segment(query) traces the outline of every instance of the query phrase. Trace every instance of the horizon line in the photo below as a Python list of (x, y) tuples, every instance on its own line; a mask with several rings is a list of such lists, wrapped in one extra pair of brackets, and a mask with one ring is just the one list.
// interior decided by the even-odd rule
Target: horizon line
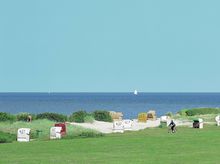
[[(56, 94), (57, 92), (57, 94), (62, 93), (68, 93), (66, 94), (73, 93), (101, 93), (99, 94), (104, 93), (133, 93), (133, 91), (125, 92), (127, 91), (120, 92), (108, 91), (102, 92), (104, 91), (100, 92), (96, 92), (92, 91), (92, 92), (83, 91), (79, 92), (80, 91), (76, 92), (68, 91), (69, 92), (63, 91), (53, 91), (55, 92), (47, 91), (9, 91), (7, 92), (0, 92), (0, 94), (5, 93), (45, 93), (49, 94), (54, 93)], [(152, 92), (153, 91), (149, 92), (143, 91), (144, 92), (139, 91), (138, 93), (220, 93), (220, 91), (216, 92), (209, 92), (211, 91), (207, 92), (201, 91), (194, 92), (190, 91), (191, 92), (185, 91), (187, 92), (180, 92), (182, 91), (178, 92), (177, 91), (173, 92), (162, 92), (158, 91)]]

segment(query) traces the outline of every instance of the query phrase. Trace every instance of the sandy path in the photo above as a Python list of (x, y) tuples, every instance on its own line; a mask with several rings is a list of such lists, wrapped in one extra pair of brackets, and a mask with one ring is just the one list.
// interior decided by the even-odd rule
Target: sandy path
[[(103, 133), (112, 133), (113, 131), (113, 123), (99, 121), (95, 121), (92, 123), (76, 123), (74, 122), (69, 124), (81, 126), (82, 127), (96, 130)], [(137, 131), (143, 129), (152, 127), (156, 127), (160, 125), (160, 120), (158, 119), (154, 121), (147, 121), (147, 123), (140, 123), (136, 121), (138, 120), (133, 120), (132, 131)]]
[[(73, 122), (69, 124), (74, 125), (75, 125), (90, 129), (92, 129), (98, 131), (102, 133), (113, 133), (113, 123), (99, 121), (95, 121), (92, 123), (77, 123)], [(131, 130), (133, 131), (137, 131), (142, 129), (149, 128), (158, 127), (160, 124), (160, 119), (153, 121), (148, 120), (147, 123), (140, 123), (135, 119), (134, 118)], [(187, 120), (174, 120), (177, 126), (187, 126), (192, 127), (192, 123), (194, 122)], [(208, 124), (210, 122), (204, 122)], [(214, 123), (213, 121), (212, 124)]]

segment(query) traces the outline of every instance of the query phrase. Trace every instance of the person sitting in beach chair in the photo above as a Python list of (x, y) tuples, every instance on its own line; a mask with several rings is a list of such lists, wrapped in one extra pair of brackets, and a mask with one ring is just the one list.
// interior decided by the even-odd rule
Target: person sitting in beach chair
[(171, 129), (172, 133), (175, 133), (176, 129), (176, 127), (175, 129), (176, 125), (172, 119), (169, 125), (169, 126)]

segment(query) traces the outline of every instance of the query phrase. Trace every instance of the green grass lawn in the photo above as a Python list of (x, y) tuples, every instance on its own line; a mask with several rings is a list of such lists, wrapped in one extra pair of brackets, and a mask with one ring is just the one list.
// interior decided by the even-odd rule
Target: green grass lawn
[(24, 164), (35, 163), (77, 163), (145, 163), (149, 164), (153, 163), (170, 164), (188, 164), (192, 163), (201, 164), (215, 164), (220, 163), (220, 127), (212, 126), (205, 126), (205, 129), (194, 129), (186, 127), (179, 127), (176, 134), (168, 134), (166, 128), (160, 128), (148, 129), (137, 132), (127, 132), (123, 134), (112, 134), (97, 138), (81, 138), (66, 140), (42, 141), (35, 141), (28, 143), (20, 143), (16, 142), (7, 144), (0, 144), (0, 163), (20, 163)]

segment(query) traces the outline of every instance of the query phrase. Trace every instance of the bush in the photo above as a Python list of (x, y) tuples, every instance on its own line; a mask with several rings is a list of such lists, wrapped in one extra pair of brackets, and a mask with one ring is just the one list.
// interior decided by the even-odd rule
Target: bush
[(94, 131), (84, 131), (78, 134), (68, 134), (62, 137), (62, 139), (69, 139), (84, 138), (90, 138), (99, 137), (103, 137), (104, 135), (105, 134)]
[(11, 134), (2, 132), (0, 132), (0, 143), (8, 143), (12, 142), (16, 140), (16, 135)]
[(36, 116), (32, 114), (26, 113), (20, 113), (16, 115), (17, 121), (27, 121), (29, 115), (30, 116), (31, 116), (33, 121), (34, 120), (36, 119)]
[(98, 133), (91, 131), (87, 131), (89, 132), (83, 132), (80, 134), (79, 135), (80, 137), (85, 138), (98, 137), (100, 137), (104, 135), (102, 133)]
[(35, 139), (39, 138), (39, 137), (37, 133), (37, 131), (32, 130), (30, 134), (30, 138), (33, 139)]
[(112, 119), (109, 112), (107, 111), (97, 111), (99, 110), (93, 112), (93, 117), (94, 115), (95, 120), (108, 122), (112, 122)]
[(220, 108), (195, 108), (193, 109), (187, 110), (186, 112), (187, 116), (204, 115), (205, 114), (216, 114), (220, 113)]
[(11, 121), (11, 122), (16, 120), (16, 117), (15, 116), (5, 112), (0, 112), (0, 121)]
[(86, 121), (84, 120), (87, 115), (87, 112), (82, 110), (80, 111), (79, 111), (72, 113), (73, 114), (69, 117), (69, 121), (74, 122), (82, 123)]
[(67, 121), (67, 116), (66, 116), (62, 114), (52, 113), (46, 113), (48, 112), (44, 113), (38, 114), (36, 116), (36, 119), (47, 119), (53, 121), (59, 122), (63, 122)]
[(183, 109), (178, 112), (181, 116), (186, 116), (188, 114), (186, 113), (188, 109)]
[(171, 117), (173, 116), (173, 113), (172, 112), (168, 112), (164, 115)]
[(167, 123), (165, 122), (160, 122), (159, 128), (166, 128), (167, 127)]
[(94, 121), (94, 117), (91, 115), (87, 115), (86, 117), (85, 115), (84, 122), (89, 123), (93, 123)]

